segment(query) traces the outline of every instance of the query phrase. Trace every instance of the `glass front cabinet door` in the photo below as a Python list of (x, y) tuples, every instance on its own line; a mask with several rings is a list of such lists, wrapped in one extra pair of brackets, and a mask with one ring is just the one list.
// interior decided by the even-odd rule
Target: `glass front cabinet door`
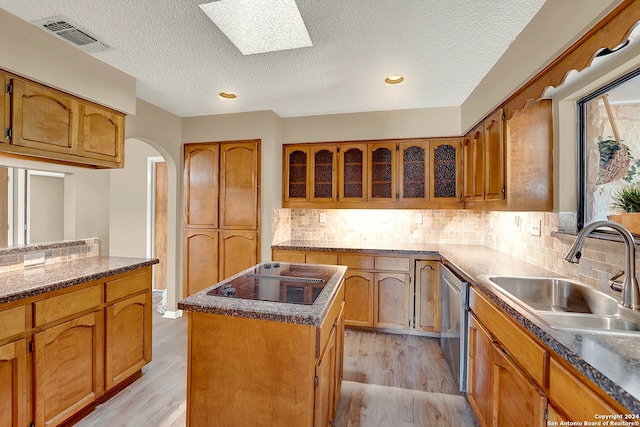
[(393, 143), (374, 143), (368, 145), (369, 176), (368, 183), (369, 190), (368, 197), (368, 201), (394, 201), (396, 198), (396, 156), (397, 145), (394, 141)]
[(367, 144), (341, 144), (340, 147), (339, 164), (340, 162), (339, 171), (340, 180), (339, 187), (339, 200), (342, 202), (361, 202), (366, 201), (367, 195), (366, 188), (367, 164), (366, 160)]
[(309, 146), (289, 146), (285, 147), (284, 158), (285, 163), (284, 172), (285, 183), (284, 184), (284, 201), (309, 201), (309, 191), (308, 187), (309, 177)]
[(430, 169), (429, 154), (429, 140), (417, 140), (419, 141), (399, 142), (399, 162), (400, 172), (399, 177), (400, 181), (399, 186), (399, 202), (404, 203), (426, 201), (430, 200), (429, 193), (429, 173)]
[(316, 145), (310, 147), (310, 156), (312, 164), (311, 181), (310, 189), (311, 191), (311, 201), (316, 202), (332, 202), (337, 200), (337, 174), (338, 152), (337, 145)]

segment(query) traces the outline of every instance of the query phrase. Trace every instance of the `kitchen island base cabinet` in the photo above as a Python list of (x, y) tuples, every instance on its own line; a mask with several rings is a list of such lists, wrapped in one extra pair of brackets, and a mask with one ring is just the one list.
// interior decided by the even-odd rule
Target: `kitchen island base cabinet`
[(330, 426), (335, 416), (342, 377), (344, 294), (341, 290), (327, 311), (327, 315), (320, 326), (315, 326), (267, 320), (188, 311), (189, 328), (187, 378), (187, 426), (197, 427), (204, 426), (236, 427), (251, 426), (292, 426), (325, 427)]

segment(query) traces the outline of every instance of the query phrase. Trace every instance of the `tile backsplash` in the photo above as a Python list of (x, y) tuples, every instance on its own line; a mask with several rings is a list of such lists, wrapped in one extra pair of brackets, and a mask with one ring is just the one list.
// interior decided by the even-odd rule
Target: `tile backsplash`
[(13, 247), (4, 249), (0, 249), (0, 272), (4, 272), (18, 270), (25, 268), (25, 254), (29, 259), (29, 254), (38, 253), (44, 255), (44, 264), (49, 264), (77, 259), (99, 256), (99, 238), (88, 238), (79, 240), (26, 245)]
[[(480, 244), (511, 255), (560, 274), (577, 279), (609, 293), (608, 279), (618, 271), (624, 269), (625, 255), (624, 243), (592, 238), (587, 239), (579, 265), (565, 262), (564, 257), (575, 240), (575, 232), (571, 234), (575, 222), (574, 215), (543, 212), (508, 212), (457, 210), (430, 210), (276, 209), (273, 214), (273, 244), (289, 240), (354, 241), (370, 242), (374, 241), (394, 243), (408, 242), (415, 243), (449, 243)], [(540, 222), (539, 235), (533, 235), (531, 228)]]

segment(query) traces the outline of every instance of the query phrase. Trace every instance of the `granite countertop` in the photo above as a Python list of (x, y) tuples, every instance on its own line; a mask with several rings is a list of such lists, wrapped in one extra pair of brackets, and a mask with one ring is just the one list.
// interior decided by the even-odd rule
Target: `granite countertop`
[(31, 267), (4, 273), (0, 273), (0, 304), (15, 301), (99, 279), (159, 263), (157, 259), (121, 257), (98, 256)]
[[(320, 326), (333, 300), (347, 269), (347, 266), (337, 266), (337, 270), (328, 281), (313, 304), (307, 305), (286, 303), (271, 301), (243, 299), (212, 295), (206, 295), (209, 291), (245, 274), (253, 272), (256, 265), (190, 296), (178, 302), (178, 308), (183, 310), (239, 317), (250, 318), (316, 326)], [(267, 263), (260, 263), (259, 266)]]
[(480, 276), (495, 275), (563, 277), (559, 274), (495, 250), (479, 245), (429, 244), (392, 244), (369, 242), (345, 242), (343, 247), (341, 242), (299, 241), (288, 241), (271, 246), (272, 249), (318, 251), (329, 251), (408, 254), (415, 255), (439, 255), (479, 290), (498, 305), (517, 322), (521, 324), (557, 354), (583, 374), (633, 414), (640, 414), (640, 334), (617, 334), (559, 331), (550, 328), (502, 295), (493, 291)]

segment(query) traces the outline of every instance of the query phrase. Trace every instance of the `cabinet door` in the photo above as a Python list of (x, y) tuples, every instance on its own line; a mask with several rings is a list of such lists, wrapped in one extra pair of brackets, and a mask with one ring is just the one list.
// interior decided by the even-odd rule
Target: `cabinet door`
[(399, 143), (399, 164), (400, 172), (399, 177), (400, 181), (399, 186), (399, 201), (429, 201), (430, 182), (429, 179), (430, 174), (429, 149), (429, 143), (426, 139), (421, 141), (403, 142)]
[(492, 398), (493, 408), (492, 425), (496, 427), (509, 427), (513, 426), (532, 427), (541, 427), (546, 426), (545, 413), (547, 406), (547, 398), (544, 394), (525, 373), (518, 368), (514, 363), (495, 343), (493, 347), (494, 357), (492, 373)]
[(252, 266), (257, 264), (259, 257), (258, 236), (258, 232), (224, 231), (220, 232), (219, 261), (219, 280), (223, 280)]
[(381, 328), (386, 328), (405, 329), (409, 327), (409, 312), (410, 278), (408, 274), (385, 273), (375, 273), (374, 318), (374, 326)]
[(331, 425), (334, 417), (334, 404), (335, 382), (336, 356), (336, 327), (334, 326), (330, 333), (328, 341), (317, 363), (315, 373), (316, 378), (314, 420), (314, 427), (327, 427)]
[(505, 157), (503, 131), (504, 126), (503, 115), (503, 110), (499, 109), (486, 119), (484, 123), (485, 148), (484, 177), (484, 200), (499, 200), (504, 199), (505, 191)]
[(396, 180), (397, 172), (396, 157), (397, 143), (376, 143), (374, 144), (368, 144), (368, 165), (369, 169), (368, 182), (368, 201), (392, 201), (396, 200)]
[(123, 114), (101, 107), (85, 103), (80, 103), (80, 112), (79, 145), (78, 154), (86, 158), (91, 159), (103, 160), (109, 162), (122, 166), (124, 161), (124, 126), (125, 118)]
[(13, 78), (12, 109), (12, 144), (18, 146), (58, 153), (71, 154), (77, 154), (78, 138), (77, 134), (79, 115), (79, 102), (72, 97), (57, 91)]
[(341, 144), (339, 156), (339, 200), (343, 202), (359, 202), (366, 201), (367, 197), (367, 186), (366, 182), (367, 172), (367, 162), (366, 158), (367, 148), (367, 144)]
[(309, 201), (309, 191), (308, 187), (310, 166), (309, 168), (309, 146), (284, 146), (284, 167), (283, 176), (284, 182), (283, 197), (285, 202), (290, 201)]
[(337, 146), (333, 145), (326, 146), (322, 145), (312, 145), (310, 149), (311, 166), (310, 183), (311, 195), (310, 199), (314, 202), (331, 202), (337, 200), (337, 169), (338, 159)]
[(218, 228), (218, 192), (219, 148), (218, 144), (191, 144), (184, 146), (184, 173), (185, 227), (190, 228)]
[(415, 290), (416, 300), (415, 307), (416, 311), (415, 316), (415, 328), (425, 331), (439, 332), (441, 317), (440, 313), (441, 305), (440, 298), (439, 261), (427, 261), (417, 260), (415, 267)]
[(482, 200), (484, 195), (484, 130), (482, 125), (472, 130), (469, 135), (464, 138), (463, 157), (464, 180), (463, 191), (463, 197), (464, 201), (473, 201)]
[(0, 122), (2, 135), (0, 135), (0, 142), (8, 142), (7, 130), (10, 126), (9, 118), (10, 116), (9, 112), (10, 110), (10, 98), (7, 92), (7, 86), (9, 82), (8, 78), (4, 73), (0, 73), (1, 94), (0, 95)]
[(151, 292), (146, 292), (108, 306), (105, 309), (106, 334), (105, 339), (105, 388), (108, 390), (129, 377), (152, 360), (152, 297)]
[(185, 230), (184, 251), (183, 297), (185, 297), (204, 289), (218, 282), (219, 277), (218, 266), (218, 232), (210, 230)]
[(374, 273), (357, 270), (348, 269), (345, 275), (345, 324), (349, 326), (355, 326), (372, 327), (374, 322), (373, 315), (374, 285)]
[(337, 415), (340, 393), (343, 378), (344, 356), (344, 332), (345, 322), (344, 324), (345, 316), (345, 303), (344, 300), (341, 304), (340, 312), (336, 320), (336, 327), (335, 325), (336, 335), (335, 339), (336, 347), (335, 355), (336, 359), (335, 364), (335, 376), (334, 389), (335, 387), (334, 395), (332, 419)]
[(27, 346), (25, 338), (0, 346), (0, 427), (20, 427), (27, 426)]
[(223, 143), (220, 147), (220, 228), (225, 229), (246, 229), (257, 230), (259, 223), (259, 197), (258, 186), (260, 171), (258, 141)]
[(432, 165), (430, 181), (430, 198), (433, 201), (446, 202), (452, 202), (459, 201), (461, 193), (460, 189), (461, 163), (460, 159), (461, 143), (460, 139), (448, 139), (446, 140), (434, 140), (430, 141), (430, 157)]
[(481, 427), (486, 427), (492, 425), (492, 377), (493, 355), (492, 338), (488, 331), (478, 322), (474, 315), (469, 315), (469, 341), (467, 397), (472, 408)]
[(39, 379), (35, 383), (35, 427), (59, 424), (76, 413), (88, 404), (94, 401), (104, 390), (103, 316), (102, 311), (97, 311), (44, 330), (34, 335), (35, 352), (34, 361), (34, 378)]

